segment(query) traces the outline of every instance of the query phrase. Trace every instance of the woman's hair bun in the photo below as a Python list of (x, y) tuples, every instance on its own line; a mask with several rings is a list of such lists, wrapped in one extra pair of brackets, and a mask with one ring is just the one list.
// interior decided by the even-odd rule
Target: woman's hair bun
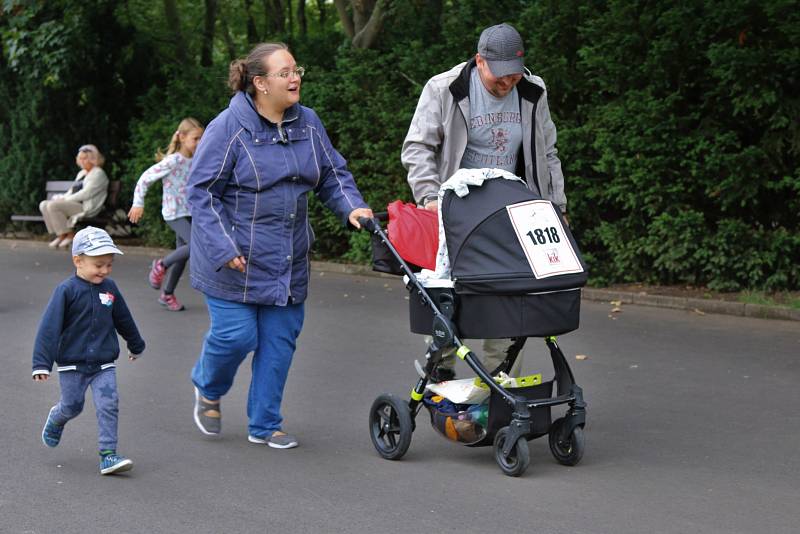
[(228, 85), (233, 92), (242, 91), (246, 89), (247, 85), (247, 67), (245, 61), (241, 59), (237, 59), (232, 61), (229, 68), (229, 76)]

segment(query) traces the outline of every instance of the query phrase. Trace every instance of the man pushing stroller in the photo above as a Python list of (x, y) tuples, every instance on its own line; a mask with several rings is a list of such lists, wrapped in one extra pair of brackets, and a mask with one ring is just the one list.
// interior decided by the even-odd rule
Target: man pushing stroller
[[(498, 168), (523, 177), (529, 188), (555, 204), (566, 214), (566, 198), (564, 192), (564, 180), (556, 148), (556, 128), (550, 116), (545, 85), (542, 79), (530, 73), (524, 66), (524, 49), (521, 35), (511, 26), (505, 23), (486, 28), (481, 34), (474, 58), (430, 79), (424, 87), (402, 149), (401, 160), (408, 173), (407, 178), (416, 202), (428, 210), (437, 211), (439, 186), (459, 169)], [(482, 361), (487, 368), (494, 369), (504, 361), (512, 340), (487, 340), (483, 341), (484, 355)], [(438, 381), (454, 379), (455, 358), (451, 352), (445, 355), (431, 379)], [(520, 353), (509, 374), (517, 375), (522, 361)]]

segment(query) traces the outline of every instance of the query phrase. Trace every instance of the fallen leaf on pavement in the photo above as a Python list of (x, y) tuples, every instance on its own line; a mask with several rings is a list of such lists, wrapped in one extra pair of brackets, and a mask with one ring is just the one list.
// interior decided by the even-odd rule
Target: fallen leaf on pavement
[(616, 307), (617, 307), (621, 306), (622, 302), (621, 300), (613, 300), (615, 301), (610, 301), (610, 304)]
[(612, 307), (611, 313), (620, 313), (622, 312), (622, 308), (620, 307), (614, 307), (613, 309)]
[(697, 308), (695, 308), (693, 309), (694, 313), (695, 313), (699, 315), (705, 315), (705, 312), (704, 312)]
[(588, 357), (588, 356), (583, 354), (579, 354), (575, 356), (576, 361), (577, 360), (581, 360), (582, 361), (587, 359)]

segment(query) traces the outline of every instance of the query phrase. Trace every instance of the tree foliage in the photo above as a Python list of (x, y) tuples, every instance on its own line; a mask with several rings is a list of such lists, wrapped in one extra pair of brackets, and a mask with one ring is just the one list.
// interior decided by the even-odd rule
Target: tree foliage
[[(629, 281), (707, 285), (716, 289), (797, 289), (800, 285), (800, 127), (800, 11), (795, 0), (688, 0), (670, 3), (612, 0), (465, 0), (335, 0), (166, 0), (162, 1), (54, 0), (46, 2), (3, 0), (0, 16), (0, 100), (0, 147), (0, 216), (35, 210), (46, 180), (74, 176), (74, 151), (81, 143), (94, 142), (108, 155), (107, 171), (125, 182), (123, 201), (128, 201), (133, 185), (184, 115), (207, 122), (226, 106), (229, 95), (225, 87), (228, 63), (262, 40), (284, 40), (308, 71), (303, 87), (303, 102), (317, 110), (337, 148), (346, 157), (364, 195), (377, 210), (395, 198), (411, 199), (398, 153), (423, 84), (431, 76), (473, 56), (480, 29), (504, 20), (516, 25), (526, 41), (526, 65), (547, 82), (550, 108), (559, 131), (558, 146), (567, 181), (570, 219), (597, 283)], [(348, 233), (318, 203), (311, 203), (319, 255), (366, 262), (369, 244), (364, 234)], [(169, 245), (173, 236), (160, 219), (159, 191), (152, 191), (140, 233), (151, 242)]]

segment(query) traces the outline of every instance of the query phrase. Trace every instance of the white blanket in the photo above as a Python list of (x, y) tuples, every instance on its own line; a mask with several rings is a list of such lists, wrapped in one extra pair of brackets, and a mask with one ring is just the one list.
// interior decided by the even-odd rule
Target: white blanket
[(525, 183), (522, 179), (505, 170), (493, 168), (487, 169), (460, 169), (441, 185), (438, 195), (438, 215), (439, 237), (435, 271), (424, 269), (416, 275), (419, 282), (425, 287), (430, 287), (434, 280), (450, 279), (451, 268), (447, 248), (441, 210), (441, 205), (444, 194), (451, 189), (458, 197), (463, 197), (469, 194), (469, 186), (481, 186), (486, 180), (500, 178), (519, 181)]

